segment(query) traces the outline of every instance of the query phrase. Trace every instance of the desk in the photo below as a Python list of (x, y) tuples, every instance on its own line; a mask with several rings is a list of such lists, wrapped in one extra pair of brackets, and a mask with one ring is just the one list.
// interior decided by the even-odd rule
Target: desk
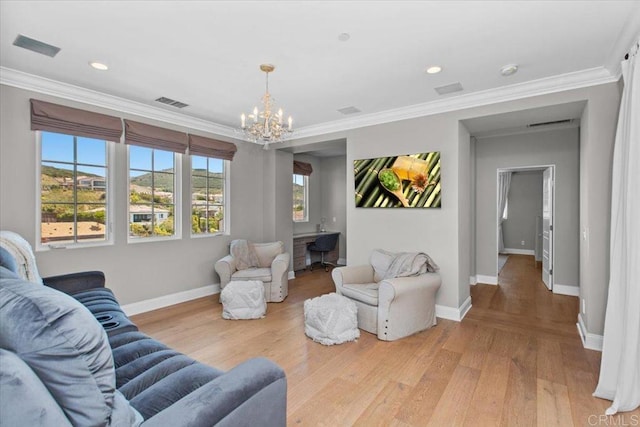
[[(306, 268), (306, 262), (307, 244), (315, 241), (318, 236), (330, 234), (340, 234), (339, 232), (329, 231), (324, 232), (314, 232), (295, 234), (293, 236), (293, 270), (296, 271), (301, 270)], [(329, 252), (325, 255), (325, 261), (336, 263), (339, 257), (339, 242), (337, 242), (333, 251)]]

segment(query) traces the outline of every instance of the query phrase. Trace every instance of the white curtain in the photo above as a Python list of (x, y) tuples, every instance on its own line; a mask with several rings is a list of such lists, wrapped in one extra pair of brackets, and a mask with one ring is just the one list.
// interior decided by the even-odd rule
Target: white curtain
[(615, 140), (612, 180), (612, 193), (609, 288), (604, 330), (603, 348), (599, 381), (594, 396), (614, 401), (611, 406), (605, 413), (611, 415), (621, 411), (631, 411), (640, 406), (640, 141), (640, 69), (637, 65), (638, 41), (629, 54), (629, 59), (622, 63), (624, 85)]
[(498, 252), (501, 253), (504, 251), (504, 242), (502, 224), (504, 222), (504, 218), (503, 214), (507, 203), (509, 190), (511, 181), (512, 172), (499, 172), (498, 187), (498, 230), (499, 234), (498, 239)]

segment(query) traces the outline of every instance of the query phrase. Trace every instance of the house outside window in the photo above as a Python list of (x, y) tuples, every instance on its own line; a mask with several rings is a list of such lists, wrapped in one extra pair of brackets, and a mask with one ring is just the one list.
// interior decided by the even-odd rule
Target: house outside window
[(97, 139), (44, 131), (39, 131), (37, 135), (40, 159), (38, 198), (38, 224), (39, 248), (61, 245), (67, 246), (110, 243), (111, 197), (111, 187), (109, 183), (109, 167), (114, 143)]
[(305, 175), (293, 174), (293, 222), (308, 222), (308, 176)]
[(227, 172), (230, 161), (226, 160), (196, 155), (191, 155), (191, 198), (192, 236), (204, 236), (228, 233), (228, 229), (225, 212), (228, 212), (228, 185)]
[(150, 238), (180, 238), (179, 190), (179, 170), (178, 154), (170, 151), (133, 145), (128, 146), (129, 154), (129, 242), (146, 241)]

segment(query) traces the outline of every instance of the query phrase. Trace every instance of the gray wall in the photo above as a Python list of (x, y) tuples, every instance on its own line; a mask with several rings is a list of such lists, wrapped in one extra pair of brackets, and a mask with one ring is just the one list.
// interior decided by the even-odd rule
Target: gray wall
[[(126, 148), (124, 144), (116, 144), (115, 163), (111, 171), (116, 179), (114, 245), (106, 246), (37, 252), (36, 257), (41, 274), (45, 276), (85, 270), (103, 270), (110, 286), (124, 305), (220, 282), (213, 268), (215, 261), (228, 253), (228, 242), (235, 237), (260, 241), (267, 236), (290, 242), (291, 218), (289, 209), (286, 224), (275, 217), (280, 214), (277, 208), (286, 196), (284, 186), (275, 191), (276, 185), (281, 186), (286, 174), (289, 187), (288, 207), (291, 207), (291, 171), (277, 174), (276, 154), (251, 143), (236, 141), (238, 151), (231, 165), (231, 210), (228, 214), (231, 220), (231, 235), (200, 238), (189, 238), (190, 218), (184, 215), (182, 222), (183, 236), (180, 240), (127, 244), (127, 171)], [(181, 127), (133, 116), (2, 85), (0, 91), (0, 228), (18, 232), (34, 246), (36, 233), (36, 145), (34, 132), (30, 131), (29, 98), (33, 97), (57, 103), (115, 115), (178, 130), (187, 130)], [(188, 159), (183, 155), (183, 194), (188, 194), (189, 180)], [(183, 211), (189, 211), (189, 197), (182, 197)], [(265, 176), (273, 176), (274, 180), (263, 186), (261, 182)], [(269, 162), (267, 156), (273, 156), (274, 161)]]
[[(556, 166), (555, 216), (554, 283), (572, 286), (579, 286), (579, 238), (578, 234), (579, 208), (579, 128), (513, 135), (481, 139), (476, 144), (476, 261), (477, 275), (497, 276), (497, 170), (502, 168), (552, 165)], [(520, 248), (519, 241), (516, 248)], [(533, 225), (535, 231), (535, 221)]]
[[(508, 199), (508, 219), (503, 222), (503, 235), (505, 248), (512, 249), (529, 250), (534, 251), (537, 237), (536, 232), (536, 225), (537, 217), (542, 215), (542, 171), (513, 172)], [(578, 204), (573, 200), (574, 211), (578, 216)], [(576, 262), (578, 249), (577, 240), (574, 250), (576, 254)], [(575, 183), (577, 187), (578, 176), (576, 172)], [(576, 186), (574, 194), (579, 194)], [(574, 220), (577, 225), (577, 216)], [(576, 267), (576, 280), (578, 274)], [(525, 244), (521, 245), (522, 240)]]
[(338, 156), (336, 157), (322, 157), (320, 163), (320, 175), (322, 183), (321, 194), (321, 216), (327, 218), (327, 228), (331, 230), (340, 232), (339, 247), (339, 256), (344, 262), (347, 252), (347, 229), (346, 206), (346, 197), (347, 189), (345, 185), (347, 171), (346, 162), (346, 156)]
[[(321, 159), (315, 156), (304, 154), (295, 154), (292, 159), (305, 162), (312, 164), (313, 171), (308, 179), (309, 186), (308, 193), (309, 198), (308, 203), (308, 222), (294, 222), (291, 220), (292, 216), (292, 212), (289, 213), (290, 222), (293, 222), (293, 233), (295, 234), (316, 231), (316, 225), (321, 223), (321, 218), (323, 217), (322, 208), (322, 189), (323, 185), (322, 180)], [(326, 224), (327, 229), (331, 229), (330, 224)], [(292, 206), (292, 197), (289, 203)]]
[(346, 156), (322, 157), (306, 154), (294, 154), (293, 159), (310, 163), (313, 167), (313, 171), (309, 178), (309, 222), (293, 222), (293, 233), (315, 232), (317, 225), (321, 223), (321, 218), (326, 218), (326, 230), (340, 232), (339, 248), (340, 258), (345, 259), (347, 242), (346, 211), (346, 189), (345, 185), (346, 173)]
[[(437, 304), (457, 309), (470, 294), (459, 258), (468, 257), (472, 238), (462, 225), (471, 214), (472, 201), (468, 207), (461, 206), (459, 192), (471, 192), (473, 177), (467, 181), (459, 168), (471, 168), (471, 163), (464, 165), (465, 152), (461, 152), (466, 137), (458, 124), (461, 120), (544, 106), (584, 100), (587, 106), (581, 120), (580, 147), (580, 229), (587, 237), (580, 240), (580, 295), (585, 301), (586, 311), (582, 316), (588, 333), (602, 334), (608, 284), (609, 226), (612, 150), (620, 98), (618, 84), (610, 83), (471, 108), (290, 141), (288, 145), (347, 139), (347, 166), (356, 159), (429, 151), (441, 151), (443, 196), (441, 209), (356, 209), (353, 200), (353, 175), (346, 173), (347, 257), (350, 265), (367, 262), (372, 249), (381, 247), (391, 250), (421, 250), (430, 253), (440, 266), (443, 283), (437, 297)], [(231, 236), (197, 239), (184, 238), (177, 241), (131, 245), (126, 245), (126, 229), (116, 230), (115, 246), (37, 253), (38, 261), (44, 275), (94, 268), (106, 270), (111, 285), (125, 304), (218, 282), (213, 271), (213, 262), (227, 252), (228, 240), (233, 237), (264, 238), (266, 227), (276, 223), (274, 203), (282, 203), (282, 211), (290, 210), (291, 184), (280, 186), (280, 178), (273, 181), (275, 190), (266, 181), (259, 185), (255, 181), (267, 176), (278, 163), (266, 161), (261, 147), (238, 142), (239, 151), (231, 169)], [(35, 148), (33, 135), (29, 128), (29, 92), (3, 86), (0, 107), (0, 227), (17, 231), (33, 243), (35, 235)], [(117, 200), (118, 222), (126, 223), (126, 192)], [(117, 163), (126, 164), (123, 148), (118, 146)], [(78, 106), (77, 104), (39, 95), (40, 99)], [(126, 172), (122, 170), (117, 186), (125, 188)], [(276, 228), (276, 234), (287, 226), (283, 223)], [(480, 200), (476, 200), (476, 212), (481, 210)], [(476, 222), (476, 240), (481, 236)], [(265, 221), (263, 212), (274, 217)], [(92, 110), (110, 112), (103, 109), (85, 107)], [(479, 257), (476, 243), (476, 263)]]
[[(472, 217), (473, 200), (468, 207), (460, 205), (459, 192), (471, 193), (475, 179), (466, 180), (460, 168), (473, 169), (472, 162), (463, 164), (467, 153), (461, 151), (465, 137), (464, 131), (459, 128), (459, 121), (468, 119), (577, 101), (587, 101), (587, 110), (581, 119), (580, 148), (580, 182), (579, 186), (580, 226), (589, 228), (588, 244), (581, 240), (579, 249), (580, 257), (579, 280), (570, 284), (581, 284), (581, 297), (585, 296), (587, 309), (583, 317), (588, 333), (602, 334), (606, 301), (608, 262), (608, 213), (611, 189), (611, 155), (614, 139), (620, 95), (617, 82), (524, 98), (501, 103), (448, 112), (439, 114), (316, 136), (296, 139), (288, 144), (302, 145), (347, 138), (347, 166), (356, 159), (429, 151), (441, 151), (443, 197), (441, 209), (356, 209), (353, 200), (353, 176), (347, 175), (346, 187), (348, 264), (366, 263), (372, 249), (382, 247), (391, 250), (421, 250), (430, 253), (440, 266), (443, 283), (437, 297), (437, 304), (457, 309), (469, 294), (469, 287), (461, 284), (468, 280), (459, 258), (469, 257), (469, 248), (475, 234), (474, 256), (469, 264), (478, 263), (474, 271), (481, 272), (478, 249), (482, 232), (477, 221), (469, 227), (470, 235), (465, 235), (465, 215)], [(484, 200), (475, 199), (477, 213), (483, 210)], [(496, 253), (495, 232), (491, 232), (494, 248), (482, 250)], [(476, 164), (476, 177), (481, 167)], [(485, 274), (495, 272), (495, 266)], [(460, 211), (469, 208), (469, 213)]]

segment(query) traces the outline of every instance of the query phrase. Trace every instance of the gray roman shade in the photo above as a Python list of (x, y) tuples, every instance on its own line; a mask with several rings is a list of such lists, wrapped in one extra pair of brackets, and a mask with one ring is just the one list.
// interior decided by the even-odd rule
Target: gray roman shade
[(236, 144), (217, 140), (200, 136), (189, 134), (189, 154), (193, 155), (197, 155), (215, 158), (227, 160), (232, 160), (237, 150)]
[(171, 151), (179, 153), (185, 153), (188, 145), (187, 134), (182, 132), (167, 129), (142, 123), (129, 120), (124, 120), (125, 124), (125, 143), (128, 144)]
[(293, 163), (293, 172), (294, 174), (310, 176), (313, 170), (312, 165), (309, 163), (294, 160)]
[(122, 134), (122, 123), (120, 118), (107, 115), (64, 106), (34, 99), (31, 99), (31, 130), (39, 130), (73, 135), (104, 140), (119, 142)]

